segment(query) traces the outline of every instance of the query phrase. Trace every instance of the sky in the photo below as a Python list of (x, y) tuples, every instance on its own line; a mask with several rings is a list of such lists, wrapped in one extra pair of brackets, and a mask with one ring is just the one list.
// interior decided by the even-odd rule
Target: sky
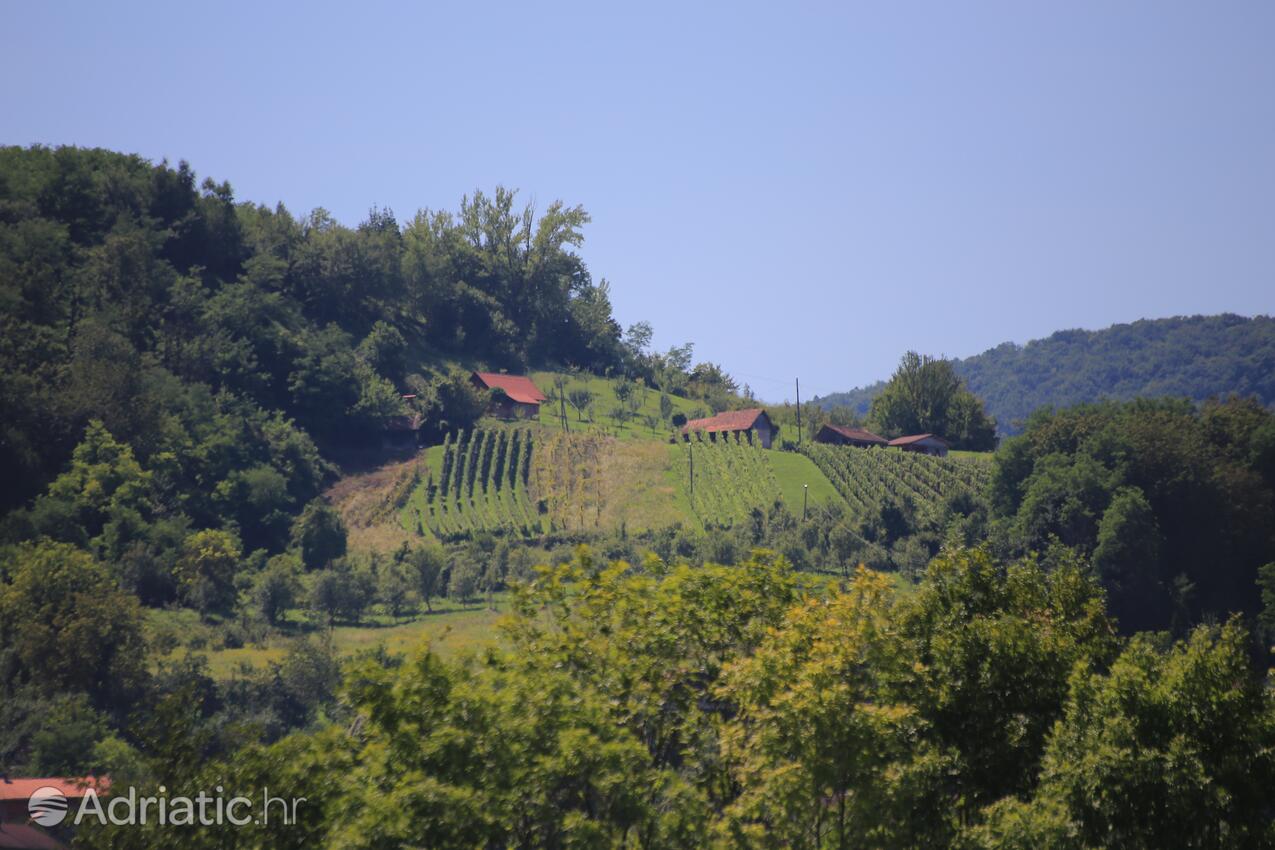
[(887, 378), (904, 350), (966, 357), (1008, 340), (1023, 342), (1063, 329), (1185, 314), (1275, 311), (1275, 2), (1128, 2), (696, 3), (202, 3), (0, 2), (0, 143), (99, 146), (192, 165), (200, 175), (230, 181), (239, 200), (284, 204), (296, 214), (321, 206), (352, 226), (378, 205), (407, 220), (420, 208), (456, 209), (463, 194), (504, 184), (541, 208), (556, 199), (586, 207), (592, 217), (581, 252), (596, 279), (607, 278), (619, 322), (651, 321), (658, 348), (693, 340), (697, 359), (720, 363), (767, 401), (790, 399), (799, 376), (803, 399)]

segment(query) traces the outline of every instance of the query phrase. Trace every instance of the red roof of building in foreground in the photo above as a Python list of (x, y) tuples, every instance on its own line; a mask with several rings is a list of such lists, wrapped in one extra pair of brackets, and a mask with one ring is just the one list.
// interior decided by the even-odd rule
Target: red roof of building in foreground
[(16, 778), (0, 777), (0, 802), (15, 800), (25, 801), (38, 790), (45, 787), (57, 788), (66, 798), (77, 799), (83, 797), (86, 788), (92, 788), (101, 794), (109, 789), (110, 783), (109, 778), (88, 776), (79, 778)]
[(518, 403), (533, 404), (538, 404), (548, 399), (535, 385), (529, 377), (494, 373), (474, 372), (474, 376), (489, 389), (502, 388), (511, 400)]
[(25, 824), (0, 822), (0, 850), (65, 850), (66, 845), (39, 827)]
[(939, 442), (946, 446), (950, 447), (949, 443), (941, 437), (928, 433), (924, 434), (904, 436), (889, 441), (889, 446), (901, 446), (910, 445), (927, 439), (931, 439)]
[(686, 423), (682, 430), (683, 434), (690, 431), (721, 432), (745, 431), (752, 428), (759, 417), (765, 413), (763, 409), (755, 408), (751, 409), (732, 411), (726, 411), (711, 417), (693, 420)]
[(848, 439), (864, 442), (871, 442), (883, 445), (888, 444), (886, 439), (864, 429), (828, 424), (824, 426)]

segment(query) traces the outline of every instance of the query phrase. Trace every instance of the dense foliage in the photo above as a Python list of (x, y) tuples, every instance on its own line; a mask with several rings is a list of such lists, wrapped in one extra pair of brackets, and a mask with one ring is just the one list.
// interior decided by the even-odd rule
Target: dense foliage
[(1145, 401), (1084, 405), (1061, 411), (1042, 410), (1029, 419), (1024, 434), (1008, 439), (997, 453), (990, 498), (998, 520), (993, 536), (1006, 551), (1044, 550), (1055, 540), (1089, 558), (1110, 593), (1112, 610), (1126, 630), (1177, 628), (1179, 632), (1204, 618), (1222, 618), (1235, 611), (1255, 615), (1260, 605), (1256, 582), (1259, 568), (1275, 559), (1275, 416), (1250, 399), (1205, 403), (1199, 411), (1187, 401)]
[(898, 594), (884, 576), (864, 570), (827, 593), (802, 586), (783, 562), (763, 552), (736, 567), (599, 564), (585, 551), (572, 563), (542, 570), (506, 626), (507, 648), (449, 662), (426, 650), (404, 665), (369, 659), (350, 670), (342, 704), (355, 720), (263, 747), (250, 745), (228, 760), (185, 766), (170, 787), (271, 787), (306, 796), (299, 824), (175, 831), (156, 826), (85, 833), (89, 846), (432, 848), (897, 848), (1272, 847), (1275, 829), (1265, 791), (1275, 779), (1275, 705), (1250, 668), (1239, 626), (1200, 627), (1177, 645), (1142, 637), (1122, 644), (1105, 613), (1102, 591), (1078, 562), (1063, 561), (1046, 570), (1032, 558), (1003, 565), (981, 550), (951, 550), (933, 561), (915, 592)]
[[(0, 445), (3, 508), (12, 508), (38, 492), (63, 466), (91, 420), (99, 420), (114, 438), (130, 446), (143, 469), (163, 472), (169, 499), (238, 488), (260, 495), (284, 485), (269, 479), (267, 455), (287, 442), (305, 464), (317, 463), (311, 439), (326, 451), (374, 438), (387, 417), (404, 412), (399, 391), (412, 389), (430, 427), (439, 432), (459, 426), (463, 389), (440, 370), (412, 375), (431, 351), (516, 368), (531, 362), (570, 362), (597, 369), (619, 365), (622, 356), (620, 330), (611, 316), (606, 282), (595, 284), (573, 247), (580, 245), (587, 212), (555, 202), (537, 216), (504, 189), (463, 199), (459, 213), (423, 211), (402, 227), (388, 210), (373, 210), (358, 228), (345, 228), (320, 209), (298, 219), (284, 208), (236, 202), (228, 184), (205, 180), (200, 188), (186, 163), (175, 168), (97, 149), (0, 149), (0, 405), (5, 410)], [(289, 492), (266, 509), (295, 514), (312, 493)], [(302, 470), (302, 481), (323, 470)]]
[[(1166, 396), (1182, 397), (1197, 401), (1230, 393), (1255, 397), (1264, 405), (1275, 404), (1275, 319), (1265, 315), (1249, 318), (1228, 314), (1137, 321), (1097, 331), (1068, 330), (1022, 345), (1007, 342), (977, 355), (952, 361), (954, 371), (986, 405), (1002, 434), (1017, 433), (1031, 412), (1043, 406), (1065, 407), (1084, 402)], [(870, 386), (822, 397), (818, 403), (825, 408), (847, 406), (862, 416), (868, 413), (873, 399), (884, 389), (884, 381)]]

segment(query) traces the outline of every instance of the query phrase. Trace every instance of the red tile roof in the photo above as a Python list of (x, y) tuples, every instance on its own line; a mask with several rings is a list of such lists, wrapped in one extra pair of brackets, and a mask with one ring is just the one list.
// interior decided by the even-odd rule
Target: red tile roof
[(863, 442), (871, 442), (883, 445), (888, 444), (886, 439), (864, 429), (841, 426), (826, 423), (825, 427), (835, 432), (848, 439)]
[(545, 401), (547, 397), (538, 389), (529, 377), (494, 373), (474, 372), (474, 376), (484, 385), (490, 389), (499, 387), (504, 390), (508, 397), (516, 403), (535, 404)]
[(950, 447), (949, 443), (941, 437), (928, 433), (924, 434), (904, 436), (889, 441), (889, 446), (899, 446), (910, 445), (927, 439), (931, 439), (939, 442), (946, 446)]
[(84, 796), (85, 789), (91, 787), (101, 793), (106, 791), (110, 784), (109, 778), (105, 777), (97, 778), (90, 776), (78, 778), (15, 778), (0, 777), (0, 801), (20, 800), (25, 801), (36, 791), (45, 787), (57, 788), (67, 798), (76, 799)]
[(0, 823), (0, 850), (64, 850), (67, 846), (39, 827), (17, 823)]
[(690, 431), (721, 432), (745, 431), (752, 428), (759, 417), (765, 414), (765, 410), (758, 408), (744, 410), (726, 411), (711, 417), (688, 421), (682, 429), (683, 434)]

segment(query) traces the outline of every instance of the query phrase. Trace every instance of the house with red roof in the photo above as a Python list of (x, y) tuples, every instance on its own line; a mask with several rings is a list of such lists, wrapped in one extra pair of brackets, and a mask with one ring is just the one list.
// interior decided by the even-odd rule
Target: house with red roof
[(471, 383), (477, 388), (491, 394), (487, 414), (506, 419), (536, 419), (539, 415), (540, 404), (548, 398), (540, 391), (529, 377), (474, 371), (471, 376)]
[(711, 417), (692, 420), (686, 423), (681, 430), (684, 439), (689, 440), (692, 433), (707, 434), (709, 439), (715, 441), (720, 436), (724, 438), (733, 436), (737, 439), (746, 439), (750, 444), (756, 439), (763, 448), (769, 449), (778, 430), (764, 410), (759, 408), (742, 410), (726, 411)]
[[(0, 850), (63, 850), (68, 846), (71, 835), (72, 819), (88, 789), (93, 789), (99, 796), (109, 792), (110, 782), (107, 777), (57, 778), (12, 778), (0, 774)], [(42, 820), (52, 817), (59, 822), (45, 827), (36, 821), (37, 813)]]
[(888, 445), (905, 451), (921, 453), (945, 458), (950, 448), (950, 444), (941, 437), (929, 433), (916, 435), (904, 436), (889, 441)]
[(815, 437), (815, 442), (834, 445), (846, 445), (863, 448), (884, 447), (889, 443), (886, 439), (864, 429), (828, 424), (824, 424)]

